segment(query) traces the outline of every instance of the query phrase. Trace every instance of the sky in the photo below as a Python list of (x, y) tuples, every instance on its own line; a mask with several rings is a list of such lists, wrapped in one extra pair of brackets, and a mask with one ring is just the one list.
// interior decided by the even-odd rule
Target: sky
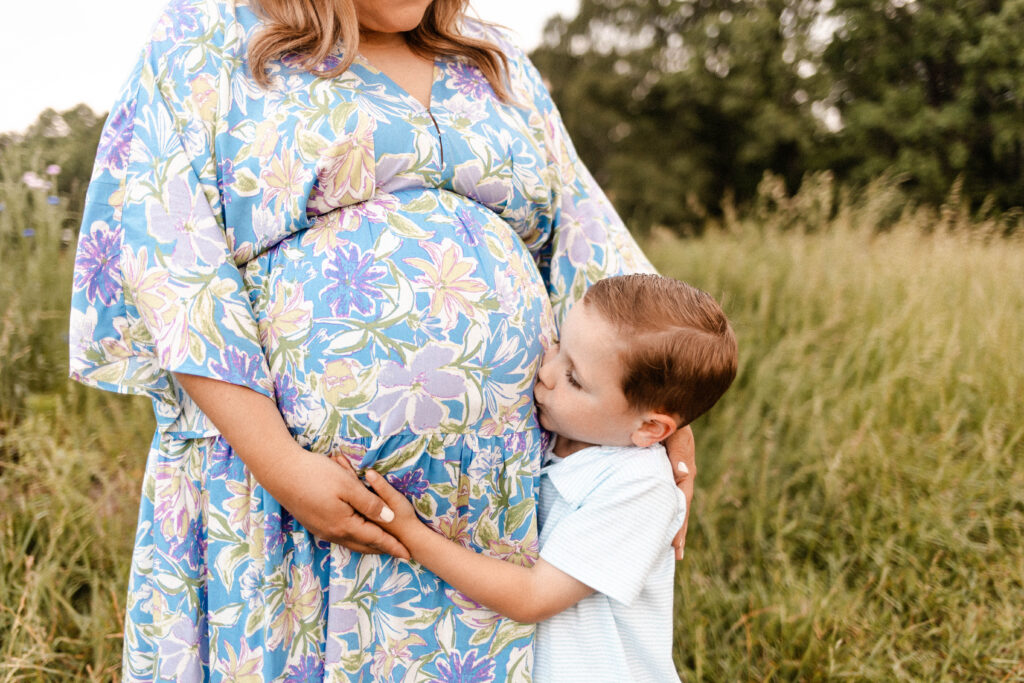
[[(99, 113), (107, 111), (116, 96), (153, 24), (167, 0), (4, 0), (0, 15), (0, 132), (24, 131), (47, 106), (61, 112), (83, 101)], [(508, 27), (518, 35), (521, 45), (528, 50), (538, 45), (545, 21), (552, 15), (574, 16), (578, 9), (580, 0), (470, 0), (480, 17)]]

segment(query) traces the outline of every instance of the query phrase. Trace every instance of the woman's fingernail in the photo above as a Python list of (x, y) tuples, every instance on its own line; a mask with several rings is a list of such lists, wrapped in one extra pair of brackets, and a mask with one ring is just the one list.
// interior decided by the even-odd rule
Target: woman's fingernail
[(381, 519), (385, 522), (390, 522), (394, 520), (395, 516), (393, 511), (389, 507), (385, 505), (382, 509), (380, 515)]
[(688, 474), (691, 472), (685, 463), (681, 461), (677, 464), (677, 469), (684, 474)]

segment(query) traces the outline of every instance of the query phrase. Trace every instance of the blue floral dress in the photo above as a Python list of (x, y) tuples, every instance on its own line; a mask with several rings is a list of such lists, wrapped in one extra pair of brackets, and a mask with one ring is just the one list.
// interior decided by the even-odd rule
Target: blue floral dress
[(493, 28), (467, 20), (464, 31), (496, 42), (509, 56), (512, 103), (501, 103), (477, 69), (453, 58), (437, 58), (428, 109), (361, 58), (338, 79), (318, 79), (287, 60), (272, 65), (272, 87), (262, 90), (247, 71), (246, 50), (260, 20), (241, 0), (176, 0), (163, 15), (103, 132), (78, 246), (71, 327), (72, 377), (106, 390), (147, 394), (153, 401), (157, 424), (145, 474), (124, 631), (125, 681), (528, 681), (532, 665), (532, 629), (480, 607), (415, 563), (354, 552), (313, 538), (254, 480), (219, 433), (175, 383), (172, 370), (239, 384), (275, 398), (296, 441), (313, 452), (345, 455), (357, 466), (384, 470), (436, 530), (476, 550), (527, 565), (536, 557), (535, 493), (542, 436), (531, 402), (535, 371), (562, 312), (597, 278), (650, 267), (579, 160), (540, 78), (527, 59)]

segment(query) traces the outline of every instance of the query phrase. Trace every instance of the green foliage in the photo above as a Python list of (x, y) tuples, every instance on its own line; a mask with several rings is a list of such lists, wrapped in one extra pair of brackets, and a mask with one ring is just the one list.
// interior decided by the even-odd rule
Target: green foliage
[(917, 198), (933, 203), (940, 202), (955, 178), (963, 178), (963, 193), (976, 205), (989, 195), (1001, 209), (1021, 204), (1024, 197), (1024, 31), (1024, 0), (969, 2), (954, 0), (879, 3), (872, 0), (837, 0), (832, 14), (841, 18), (840, 26), (822, 58), (832, 89), (831, 95), (842, 114), (844, 127), (838, 138), (840, 153), (835, 163), (848, 171), (843, 177), (862, 183), (887, 169), (907, 176)]
[(939, 206), (954, 183), (970, 210), (1007, 210), (1024, 202), (1024, 39), (1024, 0), (982, 2), (894, 0), (663, 0), (583, 0), (578, 17), (550, 21), (542, 44), (531, 56), (551, 81), (552, 91), (580, 153), (630, 224), (641, 232), (659, 224), (687, 234), (702, 231), (707, 214), (721, 215), (723, 200), (745, 205), (756, 198), (761, 175), (767, 171), (783, 179), (788, 193), (794, 192), (805, 175), (828, 169), (847, 187), (862, 188), (883, 174), (897, 179), (908, 200)]
[[(21, 411), (28, 396), (34, 393), (50, 393), (62, 386), (67, 375), (67, 337), (71, 282), (71, 269), (76, 231), (72, 229), (66, 199), (54, 194), (42, 184), (54, 182), (55, 177), (45, 174), (45, 168), (28, 160), (20, 149), (5, 149), (0, 154), (0, 264), (0, 378), (0, 421)], [(22, 180), (23, 172), (35, 168), (39, 189), (30, 189)]]
[(543, 45), (531, 56), (551, 81), (552, 89), (582, 157), (633, 227), (644, 230), (654, 225), (680, 226), (694, 232), (702, 226), (705, 207), (716, 208), (728, 191), (746, 199), (753, 195), (763, 171), (769, 168), (796, 186), (805, 169), (801, 164), (820, 135), (821, 126), (811, 114), (804, 80), (791, 65), (808, 51), (803, 37), (812, 18), (807, 12), (786, 14), (786, 22), (779, 19), (787, 4), (778, 0), (762, 3), (722, 1), (701, 3), (681, 2), (656, 3), (588, 0), (574, 20), (550, 22)]
[[(40, 174), (49, 165), (56, 164), (62, 169), (55, 179), (56, 183), (52, 190), (64, 198), (70, 219), (80, 216), (86, 187), (90, 177), (104, 118), (95, 114), (87, 105), (81, 104), (69, 110), (60, 112), (50, 109), (44, 110), (24, 134), (0, 134), (0, 151), (5, 161), (5, 169), (32, 170)], [(17, 159), (22, 163), (10, 163)]]

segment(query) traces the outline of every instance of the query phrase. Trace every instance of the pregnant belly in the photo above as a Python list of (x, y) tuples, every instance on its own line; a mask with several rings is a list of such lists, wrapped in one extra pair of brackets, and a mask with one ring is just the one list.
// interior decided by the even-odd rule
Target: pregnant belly
[(417, 189), (387, 195), (322, 216), (311, 228), (296, 234), (248, 263), (245, 274), (283, 416), (301, 443), (315, 449), (337, 437), (384, 437), (401, 433), (497, 434), (522, 428), (532, 417), (532, 385), (543, 347), (553, 338), (554, 326), (545, 287), (528, 250), (500, 218), (474, 201), (446, 191)]

